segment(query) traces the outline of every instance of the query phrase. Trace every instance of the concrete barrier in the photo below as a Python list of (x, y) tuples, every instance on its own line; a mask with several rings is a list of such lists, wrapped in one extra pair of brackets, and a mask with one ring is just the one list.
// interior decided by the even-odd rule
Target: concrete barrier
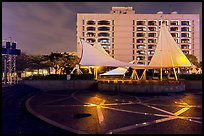
[(126, 84), (120, 83), (122, 84), (116, 83), (107, 83), (99, 82), (98, 85), (98, 90), (101, 91), (111, 91), (120, 92), (137, 93), (161, 93), (176, 92), (180, 92), (185, 91), (185, 84), (183, 82), (171, 83), (148, 83), (130, 84)]
[(185, 81), (186, 90), (193, 91), (198, 91), (196, 90), (201, 91), (202, 91), (202, 80), (192, 80), (190, 81)]
[(96, 89), (96, 86), (97, 82), (93, 80), (24, 80), (20, 82), (23, 84), (37, 88), (41, 90), (47, 91), (52, 90), (81, 90), (92, 89)]
[(134, 83), (113, 83), (99, 82), (92, 80), (23, 80), (22, 83), (39, 89), (47, 91), (52, 90), (81, 90), (92, 89), (96, 89), (100, 91), (116, 91), (123, 92), (142, 93), (156, 93), (175, 92), (179, 92), (187, 90), (192, 90), (190, 91), (197, 90), (202, 90), (202, 81), (186, 81), (180, 82), (164, 83), (160, 83), (154, 82), (156, 83), (150, 82), (142, 83), (138, 82)]

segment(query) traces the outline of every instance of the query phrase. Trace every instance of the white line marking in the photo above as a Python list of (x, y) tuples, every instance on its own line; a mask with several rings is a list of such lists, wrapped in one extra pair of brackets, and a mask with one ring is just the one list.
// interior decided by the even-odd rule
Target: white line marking
[(171, 120), (178, 118), (176, 117), (169, 117), (171, 118), (167, 117), (169, 118), (165, 118), (152, 121), (148, 122), (144, 122), (139, 124), (130, 125), (130, 126), (123, 127), (116, 129), (115, 129), (110, 132), (108, 132), (109, 134), (112, 133), (118, 133), (123, 131), (127, 131), (128, 130), (137, 128), (145, 126), (147, 126), (157, 123), (159, 123)]

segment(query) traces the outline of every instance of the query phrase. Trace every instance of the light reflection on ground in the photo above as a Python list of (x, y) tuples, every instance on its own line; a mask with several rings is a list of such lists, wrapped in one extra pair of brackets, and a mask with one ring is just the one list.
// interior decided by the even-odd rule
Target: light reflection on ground
[[(189, 93), (180, 94), (154, 95), (149, 95), (123, 94), (119, 93), (117, 94), (88, 91), (76, 91), (71, 94), (63, 95), (59, 98), (60, 91), (56, 98), (49, 94), (49, 92), (38, 95), (32, 98), (29, 103), (33, 110), (38, 112), (42, 116), (69, 128), (69, 127), (76, 130), (80, 130), (80, 132), (89, 133), (106, 133), (110, 134), (125, 133), (150, 133), (148, 134), (161, 133), (171, 134), (184, 133), (182, 134), (190, 133), (197, 134), (202, 132), (202, 96)], [(80, 119), (76, 119), (70, 116), (77, 113), (87, 113), (93, 115), (91, 116)], [(164, 130), (156, 128), (159, 124), (163, 124), (164, 128), (166, 126)], [(58, 116), (66, 116), (68, 117), (63, 119), (59, 121)], [(175, 127), (175, 122), (180, 122), (180, 127)], [(46, 97), (46, 101), (39, 101), (45, 97)], [(141, 132), (144, 128), (146, 130)]]

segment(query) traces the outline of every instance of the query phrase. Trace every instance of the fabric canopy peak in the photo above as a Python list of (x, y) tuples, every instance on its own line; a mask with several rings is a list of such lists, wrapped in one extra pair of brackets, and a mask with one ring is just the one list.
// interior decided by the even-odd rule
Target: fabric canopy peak
[(159, 35), (158, 42), (155, 52), (150, 62), (149, 67), (167, 68), (184, 67), (190, 67), (191, 65), (190, 61), (187, 58), (180, 48), (171, 35), (166, 26), (166, 23), (162, 22)]

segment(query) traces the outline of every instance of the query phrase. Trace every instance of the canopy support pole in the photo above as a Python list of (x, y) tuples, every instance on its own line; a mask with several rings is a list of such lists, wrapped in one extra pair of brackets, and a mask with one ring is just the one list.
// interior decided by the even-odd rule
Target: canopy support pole
[(94, 71), (95, 76), (95, 80), (97, 80), (97, 76), (98, 72), (97, 74), (98, 68), (96, 67), (94, 67), (95, 73)]
[(143, 72), (143, 73), (140, 79), (141, 81), (142, 79), (146, 80), (146, 68)]
[(138, 81), (139, 78), (137, 73), (136, 70), (133, 70), (131, 77), (131, 79), (137, 79)]
[(160, 70), (160, 79), (162, 82), (162, 67)]
[(176, 81), (178, 80), (176, 70), (175, 72), (175, 68), (173, 68), (174, 73)]

